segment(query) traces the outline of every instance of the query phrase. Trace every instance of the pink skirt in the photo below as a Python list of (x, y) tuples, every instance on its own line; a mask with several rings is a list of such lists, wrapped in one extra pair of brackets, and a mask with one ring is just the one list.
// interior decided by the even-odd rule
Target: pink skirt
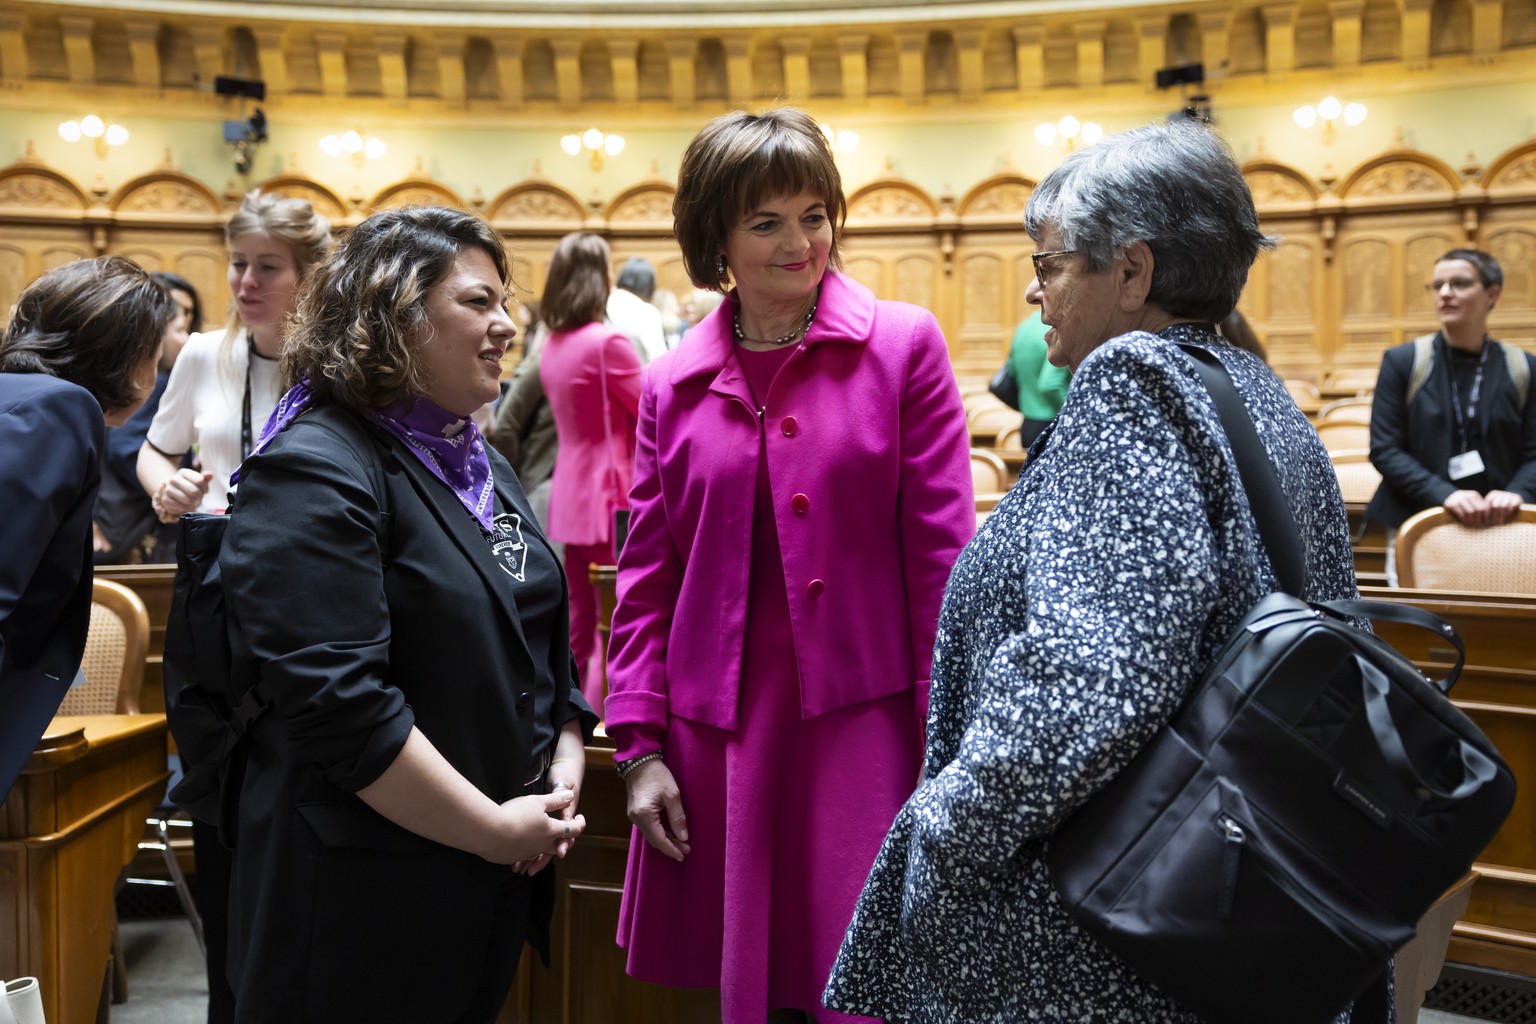
[(914, 787), (920, 765), (919, 729), (912, 691), (802, 720), (792, 651), (785, 644), (780, 658), (743, 659), (750, 669), (742, 678), (740, 730), (729, 732), (673, 717), (665, 741), (666, 762), (677, 779), (688, 824), (692, 854), (680, 865), (650, 847), (636, 830), (632, 835), (617, 941), (628, 952), (627, 971), (634, 978), (671, 987), (721, 988), (722, 1024), (762, 1024), (769, 1009), (801, 1009), (823, 1024), (868, 1021), (822, 1008), (821, 994), (865, 879), (895, 815)]

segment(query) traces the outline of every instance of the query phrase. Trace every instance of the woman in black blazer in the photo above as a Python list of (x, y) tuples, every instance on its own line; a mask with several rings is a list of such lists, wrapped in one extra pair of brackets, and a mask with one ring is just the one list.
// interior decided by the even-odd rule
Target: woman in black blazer
[(378, 213), (352, 230), (305, 285), (282, 362), (287, 391), (243, 468), (221, 559), (237, 657), (255, 669), (273, 704), (255, 724), (239, 802), (230, 968), (239, 1021), (489, 1022), (505, 1000), (524, 940), (544, 951), (553, 896), (553, 873), (541, 871), (579, 836), (584, 740), (595, 721), (574, 684), (567, 623), (566, 581), (508, 464), (482, 441), (470, 415), (497, 395), (500, 359), (515, 332), (505, 310), (506, 257), (499, 238), (486, 223), (453, 210), (421, 208)]
[(118, 256), (76, 261), (47, 272), (21, 294), (0, 344), (0, 800), (4, 799), (78, 672), (87, 636), (92, 589), (92, 513), (99, 486), (106, 425), (120, 425), (138, 409), (153, 388), (161, 335), (175, 308), (170, 297), (138, 266)]

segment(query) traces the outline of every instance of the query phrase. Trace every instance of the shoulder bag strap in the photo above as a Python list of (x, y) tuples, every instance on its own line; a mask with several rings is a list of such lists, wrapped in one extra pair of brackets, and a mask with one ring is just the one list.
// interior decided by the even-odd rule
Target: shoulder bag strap
[(1241, 480), (1257, 524), (1260, 538), (1273, 566), (1282, 591), (1301, 599), (1306, 576), (1306, 563), (1296, 526), (1278, 476), (1262, 446), (1249, 416), (1226, 369), (1214, 354), (1199, 346), (1180, 343), (1180, 348), (1192, 358), (1196, 369), (1214, 401), (1219, 417), (1235, 456)]

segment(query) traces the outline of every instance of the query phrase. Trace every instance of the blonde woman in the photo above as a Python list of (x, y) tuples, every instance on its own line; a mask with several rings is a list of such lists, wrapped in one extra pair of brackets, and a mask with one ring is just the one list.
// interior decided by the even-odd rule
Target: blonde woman
[[(159, 520), (168, 523), (191, 511), (221, 512), (228, 503), (231, 476), (252, 448), (281, 393), (278, 359), (299, 284), (332, 243), (328, 223), (307, 201), (251, 192), (227, 225), (228, 281), (232, 295), (232, 315), (225, 329), (191, 336), (176, 361), (137, 459), (137, 474)], [(197, 898), (205, 927), (210, 998), (209, 1023), (220, 1024), (234, 1019), (234, 998), (226, 978), (225, 961), (230, 854), (219, 842), (212, 827), (196, 822), (193, 833), (198, 865)]]
[[(226, 506), (231, 474), (251, 449), (280, 393), (278, 367), (286, 320), (293, 307), (298, 286), (311, 266), (326, 253), (331, 241), (329, 225), (307, 201), (251, 192), (224, 232), (229, 255), (228, 281), (232, 295), (232, 316), (225, 329), (193, 335), (178, 359), (138, 457), (137, 474), (160, 519), (169, 522), (193, 510), (217, 511)], [(183, 464), (189, 452), (194, 456), (191, 469)]]

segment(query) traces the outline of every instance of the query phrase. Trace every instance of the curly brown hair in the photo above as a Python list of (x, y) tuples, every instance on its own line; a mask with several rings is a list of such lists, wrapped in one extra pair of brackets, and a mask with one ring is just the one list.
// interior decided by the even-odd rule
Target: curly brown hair
[(436, 207), (409, 207), (376, 213), (349, 231), (302, 283), (281, 363), (285, 387), (307, 378), (318, 399), (361, 411), (375, 410), (426, 392), (430, 384), (417, 347), (431, 329), (425, 306), (429, 290), (447, 275), (461, 251), (477, 247), (491, 258), (504, 285), (508, 279), (508, 261), (502, 239), (488, 223), (461, 211)]
[(0, 373), (43, 373), (73, 382), (91, 392), (106, 413), (134, 406), (143, 400), (146, 392), (139, 372), (158, 350), (164, 330), (177, 308), (172, 297), (135, 263), (123, 257), (107, 256), (74, 261), (46, 272), (22, 292), (0, 345)]

